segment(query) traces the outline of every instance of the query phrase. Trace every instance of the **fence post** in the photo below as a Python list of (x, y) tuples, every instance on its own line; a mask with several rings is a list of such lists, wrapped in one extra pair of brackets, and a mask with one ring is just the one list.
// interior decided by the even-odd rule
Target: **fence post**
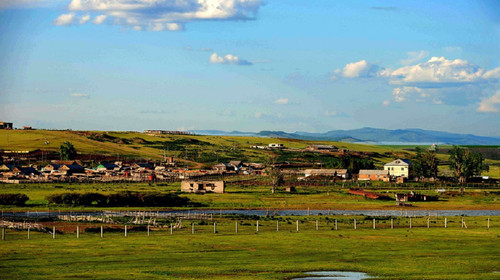
[(338, 230), (337, 221), (337, 219), (334, 220), (335, 226), (335, 230)]
[(445, 217), (444, 223), (444, 227), (447, 228), (447, 218)]
[(464, 219), (462, 216), (461, 221), (461, 228), (464, 228)]
[(103, 238), (103, 227), (101, 224), (101, 230), (100, 237)]
[(53, 239), (56, 239), (56, 228), (57, 227), (53, 226)]
[(490, 218), (488, 218), (487, 221), (487, 229), (491, 228), (490, 227)]
[(256, 227), (256, 231), (258, 234), (259, 230), (259, 222), (257, 219)]
[(214, 221), (214, 233), (217, 233), (216, 227), (216, 223)]
[(308, 206), (308, 210), (307, 215), (310, 216), (310, 208)]
[(300, 221), (296, 220), (296, 230), (298, 233), (299, 229), (299, 222)]
[(409, 226), (411, 230), (412, 227), (412, 219), (410, 216), (410, 223)]
[(395, 228), (394, 227), (394, 220), (395, 219), (391, 218), (391, 229)]
[(77, 240), (79, 237), (79, 232), (80, 234), (79, 230), (79, 226), (77, 226)]
[(316, 229), (318, 232), (319, 228), (319, 222), (320, 221), (316, 220)]
[(279, 231), (279, 220), (277, 220), (276, 223), (276, 231)]
[(150, 226), (148, 223), (147, 228), (147, 236), (150, 236)]
[(357, 228), (356, 219), (354, 219), (354, 228), (356, 231)]
[(5, 239), (5, 227), (2, 227), (2, 241), (6, 240)]
[(30, 229), (28, 226), (28, 237), (27, 235), (29, 241), (30, 239)]
[(376, 229), (376, 221), (377, 220), (373, 219), (373, 229)]
[(236, 221), (235, 224), (235, 232), (238, 233), (238, 221)]
[(170, 234), (173, 235), (173, 225), (171, 222), (170, 227)]
[(127, 237), (127, 225), (125, 225), (125, 227), (124, 230), (125, 228), (124, 236)]

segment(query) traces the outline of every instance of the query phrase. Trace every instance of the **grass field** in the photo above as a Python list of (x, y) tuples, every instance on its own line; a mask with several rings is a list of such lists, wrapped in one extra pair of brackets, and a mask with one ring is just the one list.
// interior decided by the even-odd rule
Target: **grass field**
[[(195, 235), (191, 234), (190, 228), (170, 234), (168, 230), (153, 231), (149, 237), (143, 232), (129, 232), (128, 237), (124, 237), (123, 233), (106, 233), (102, 239), (95, 233), (82, 233), (78, 240), (73, 233), (59, 234), (55, 240), (47, 233), (31, 232), (31, 240), (27, 240), (25, 231), (7, 231), (6, 240), (0, 243), (0, 273), (2, 279), (58, 279), (81, 278), (104, 279), (288, 279), (299, 276), (308, 271), (337, 270), (366, 272), (377, 279), (498, 279), (500, 268), (500, 228), (497, 224), (488, 230), (482, 225), (465, 229), (459, 228), (457, 216), (452, 227), (445, 229), (440, 227), (424, 228), (371, 229), (369, 220), (357, 230), (340, 226), (338, 232), (322, 225), (319, 231), (315, 230), (312, 223), (301, 223), (301, 232), (296, 232), (294, 224), (287, 224), (284, 220), (279, 233), (274, 230), (274, 222), (262, 222), (260, 232), (256, 233), (254, 227), (255, 221), (239, 221), (249, 226), (242, 226), (239, 233), (234, 233), (234, 221), (221, 222), (215, 235), (211, 226), (198, 226)], [(485, 217), (475, 217), (476, 223), (484, 224)]]
[[(297, 193), (288, 193), (280, 189), (274, 196), (270, 191), (270, 187), (262, 186), (227, 185), (225, 194), (196, 194), (180, 193), (180, 182), (174, 183), (156, 183), (152, 184), (142, 183), (132, 184), (128, 183), (96, 184), (0, 184), (0, 193), (26, 193), (30, 199), (25, 207), (0, 206), (0, 209), (7, 210), (44, 211), (49, 207), (46, 197), (52, 194), (71, 192), (95, 192), (107, 194), (123, 191), (156, 192), (164, 193), (177, 192), (180, 196), (189, 198), (192, 202), (201, 203), (203, 208), (222, 209), (246, 209), (250, 208), (273, 209), (399, 209), (394, 200), (388, 201), (367, 199), (360, 196), (350, 195), (347, 188), (341, 188), (340, 184), (333, 186), (297, 187)], [(440, 201), (412, 202), (412, 207), (404, 208), (410, 210), (423, 210), (452, 209), (456, 210), (467, 209), (471, 210), (476, 209), (500, 210), (500, 193), (496, 190), (469, 190), (464, 193), (454, 192), (450, 194), (441, 195)], [(96, 210), (91, 207), (70, 207), (58, 205), (50, 205), (50, 209), (89, 210)], [(394, 192), (408, 192), (409, 190), (399, 188), (393, 189), (389, 188), (376, 190), (392, 197)], [(421, 190), (417, 192), (436, 196), (433, 188), (428, 190)], [(122, 207), (117, 209), (130, 209)]]
[[(73, 131), (29, 130), (0, 130), (0, 149), (11, 150), (33, 150), (37, 149), (58, 151), (61, 144), (66, 141), (71, 141), (78, 152), (85, 154), (141, 157), (159, 160), (163, 154), (164, 150), (171, 156), (189, 159), (193, 157), (210, 161), (233, 159), (244, 159), (248, 161), (264, 162), (272, 155), (271, 151), (251, 149), (253, 145), (266, 145), (276, 142), (282, 143), (288, 148), (304, 148), (312, 144), (330, 144), (338, 147), (355, 151), (373, 152), (381, 154), (386, 153), (406, 153), (401, 148), (355, 144), (340, 142), (308, 141), (302, 140), (231, 136), (200, 136), (168, 135), (160, 137), (151, 136), (137, 132)], [(383, 157), (374, 159), (388, 162), (392, 159)], [(187, 150), (189, 154), (183, 154)], [(107, 136), (102, 139), (102, 135)]]

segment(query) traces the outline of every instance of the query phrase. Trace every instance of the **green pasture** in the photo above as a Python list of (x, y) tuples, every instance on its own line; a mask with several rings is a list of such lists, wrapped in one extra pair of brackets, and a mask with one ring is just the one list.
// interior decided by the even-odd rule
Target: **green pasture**
[(240, 232), (235, 232), (235, 220), (227, 219), (217, 220), (217, 233), (213, 233), (213, 225), (209, 223), (195, 225), (195, 234), (191, 233), (190, 222), (181, 230), (174, 230), (173, 234), (166, 228), (159, 230), (154, 228), (149, 236), (143, 231), (139, 232), (129, 231), (126, 238), (123, 232), (105, 233), (102, 239), (98, 233), (81, 233), (79, 240), (74, 232), (59, 233), (54, 240), (49, 233), (32, 232), (28, 241), (26, 231), (6, 230), (6, 241), (0, 241), (0, 274), (3, 279), (61, 279), (80, 278), (103, 279), (287, 279), (303, 276), (303, 272), (333, 270), (366, 272), (377, 279), (497, 279), (500, 268), (500, 224), (496, 219), (491, 229), (486, 229), (486, 217), (466, 217), (469, 229), (460, 228), (461, 217), (450, 218), (448, 228), (441, 227), (443, 217), (435, 218), (430, 229), (426, 228), (424, 218), (414, 219), (412, 229), (403, 224), (393, 230), (388, 227), (389, 220), (377, 221), (377, 229), (372, 229), (371, 217), (358, 217), (358, 230), (352, 229), (352, 217), (339, 217), (339, 230), (333, 230), (333, 220), (320, 217), (320, 229), (316, 231), (314, 217), (300, 217), (300, 232), (296, 231), (295, 217), (280, 217), (280, 232), (276, 231), (274, 220), (261, 220), (258, 234), (255, 220), (238, 219)]
[[(389, 209), (399, 209), (394, 200), (374, 200), (355, 195), (348, 194), (348, 186), (342, 187), (341, 183), (336, 183), (336, 185), (298, 186), (296, 193), (289, 193), (284, 191), (284, 187), (279, 187), (277, 193), (271, 194), (270, 186), (259, 186), (227, 184), (226, 193), (222, 194), (209, 193), (205, 194), (180, 193), (180, 182), (173, 183), (110, 183), (106, 184), (100, 183), (93, 184), (77, 183), (15, 184), (0, 184), (0, 193), (22, 193), (27, 195), (30, 199), (25, 207), (18, 207), (2, 205), (0, 209), (18, 211), (29, 211), (53, 209), (86, 210), (96, 210), (91, 207), (71, 207), (60, 205), (48, 205), (46, 197), (50, 195), (71, 192), (95, 192), (103, 194), (107, 194), (125, 191), (166, 193), (173, 192), (188, 198), (193, 202), (202, 204), (202, 208), (221, 209), (246, 209), (250, 208), (271, 209)], [(403, 208), (408, 210), (465, 209), (500, 209), (500, 194), (499, 190), (481, 189), (467, 189), (464, 193), (460, 193), (457, 186), (451, 193), (441, 194), (439, 201), (411, 202), (412, 206)], [(409, 192), (413, 188), (399, 186), (395, 184), (373, 184), (373, 191), (386, 195), (393, 198), (395, 192)], [(434, 191), (436, 187), (431, 186), (427, 189), (417, 189), (416, 192), (429, 195), (439, 195)], [(124, 207), (116, 209), (129, 209)], [(368, 184), (367, 190), (371, 189)]]

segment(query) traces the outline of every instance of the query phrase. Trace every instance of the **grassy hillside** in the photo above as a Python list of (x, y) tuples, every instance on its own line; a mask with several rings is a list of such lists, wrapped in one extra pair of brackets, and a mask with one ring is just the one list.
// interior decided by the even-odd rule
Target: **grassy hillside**
[(0, 149), (9, 150), (32, 150), (36, 149), (58, 151), (60, 145), (66, 141), (72, 142), (78, 152), (83, 154), (104, 155), (114, 155), (140, 157), (154, 159), (160, 159), (164, 152), (169, 156), (173, 156), (201, 162), (213, 162), (241, 158), (245, 160), (263, 162), (272, 155), (271, 151), (251, 149), (252, 145), (267, 145), (276, 142), (283, 143), (286, 147), (295, 148), (304, 148), (312, 144), (328, 144), (350, 150), (376, 153), (375, 160), (390, 161), (392, 157), (379, 156), (388, 153), (402, 154), (407, 152), (395, 147), (390, 147), (354, 144), (340, 142), (310, 141), (290, 139), (261, 138), (257, 137), (221, 136), (198, 136), (172, 135), (157, 137), (135, 132), (72, 131), (31, 130), (1, 130), (0, 135)]

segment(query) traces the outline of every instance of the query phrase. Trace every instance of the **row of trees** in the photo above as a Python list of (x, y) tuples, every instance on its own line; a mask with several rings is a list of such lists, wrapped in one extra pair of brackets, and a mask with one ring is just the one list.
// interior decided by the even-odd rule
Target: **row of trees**
[[(472, 177), (480, 175), (482, 171), (488, 170), (488, 166), (484, 163), (484, 159), (481, 153), (472, 151), (470, 149), (457, 146), (453, 146), (449, 153), (449, 166), (454, 176), (458, 181), (459, 183), (463, 183)], [(415, 156), (412, 160), (412, 176), (420, 178), (437, 178), (439, 160), (437, 159), (435, 151), (423, 151), (421, 148), (417, 147)]]

